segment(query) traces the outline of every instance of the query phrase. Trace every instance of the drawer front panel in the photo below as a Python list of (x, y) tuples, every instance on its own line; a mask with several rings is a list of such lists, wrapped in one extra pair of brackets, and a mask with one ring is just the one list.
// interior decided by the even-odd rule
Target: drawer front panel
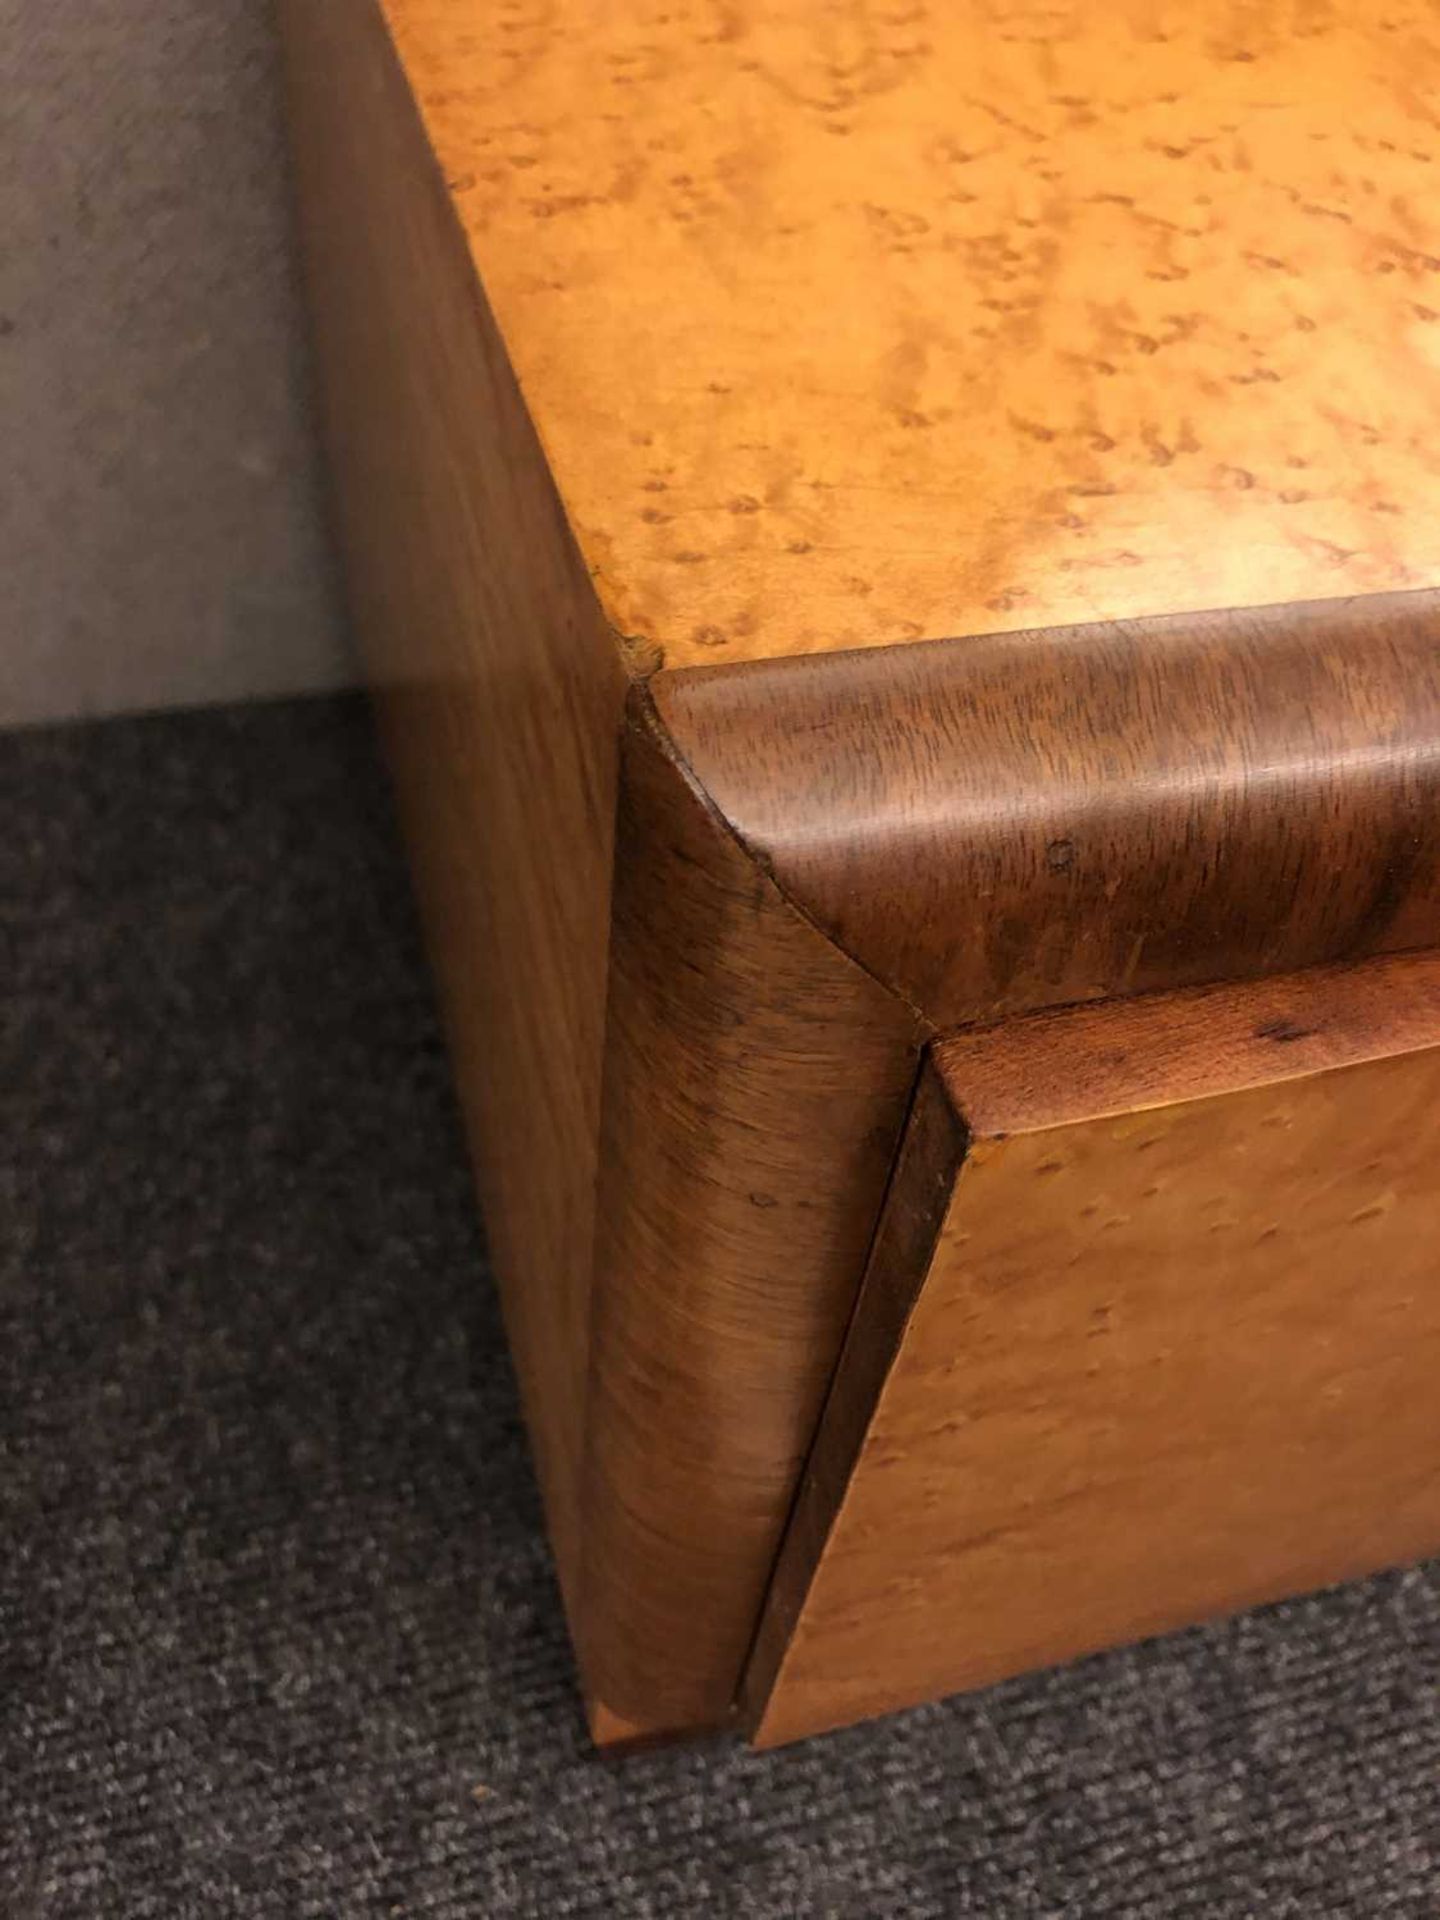
[(759, 1741), (767, 1745), (1419, 1556), (1440, 1546), (1440, 970), (1430, 956), (1275, 983), (1056, 1016), (937, 1047), (888, 1208), (770, 1601), (751, 1679)]

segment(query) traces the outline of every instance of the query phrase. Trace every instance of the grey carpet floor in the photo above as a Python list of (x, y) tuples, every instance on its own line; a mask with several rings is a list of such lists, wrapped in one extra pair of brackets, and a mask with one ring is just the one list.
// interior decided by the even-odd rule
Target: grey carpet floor
[(605, 1761), (588, 1752), (400, 853), (362, 706), (342, 697), (0, 737), (4, 993), (0, 1011), (0, 1205), (0, 1914), (29, 1916), (691, 1916), (1376, 1916), (1440, 1914), (1440, 1567), (1393, 1575), (763, 1757), (726, 1742)]

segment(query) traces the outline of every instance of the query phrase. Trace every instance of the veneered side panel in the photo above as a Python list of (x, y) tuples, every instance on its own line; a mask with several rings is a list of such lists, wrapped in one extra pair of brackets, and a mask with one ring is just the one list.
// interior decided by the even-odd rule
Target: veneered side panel
[[(1440, 957), (1428, 956), (1173, 1001), (1169, 1086), (1159, 1087), (1131, 1043), (1156, 1044), (1161, 1006), (1082, 1010), (1074, 1045), (1111, 1069), (1092, 1071), (1089, 1118), (1067, 1086), (1064, 1015), (1047, 1018), (1050, 1112), (1038, 1081), (1013, 1082), (1029, 1021), (934, 1049), (953, 1106), (975, 1129), (937, 1235), (922, 1259), (907, 1255), (913, 1302), (883, 1381), (858, 1419), (852, 1385), (895, 1320), (884, 1225), (769, 1601), (799, 1618), (751, 1681), (759, 1744), (768, 1745), (1417, 1557), (1440, 1546)], [(1207, 1036), (1226, 1069), (1207, 1063)]]
[(618, 744), (626, 685), (410, 95), (372, 0), (282, 0), (294, 160), (338, 519), (356, 622), (398, 791), (485, 1202), (486, 1220), (563, 1581), (574, 1614), (579, 1490)]

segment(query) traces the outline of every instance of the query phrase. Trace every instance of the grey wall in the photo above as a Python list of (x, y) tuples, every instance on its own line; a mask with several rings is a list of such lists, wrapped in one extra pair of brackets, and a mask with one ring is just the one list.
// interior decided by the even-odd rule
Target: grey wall
[(0, 725), (77, 714), (210, 702), (333, 686), (350, 678), (334, 577), (326, 546), (298, 295), (290, 249), (274, 36), (267, 0), (0, 0)]

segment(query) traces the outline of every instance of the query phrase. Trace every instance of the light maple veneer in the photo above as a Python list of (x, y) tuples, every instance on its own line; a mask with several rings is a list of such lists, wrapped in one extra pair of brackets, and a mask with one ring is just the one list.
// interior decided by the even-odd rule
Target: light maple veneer
[(1050, 1016), (936, 1046), (778, 1571), (752, 1677), (760, 1743), (771, 1744), (1432, 1552), (1440, 1543), (1440, 963), (1429, 955), (1330, 975)]
[(384, 13), (610, 622), (680, 665), (1431, 584), (1440, 560), (1440, 526), (1430, 507), (1440, 455), (1424, 414), (1440, 390), (1440, 23), (1425, 0), (1236, 6), (1229, 0), (1019, 0), (698, 3), (694, 0), (384, 0)]
[[(281, 0), (297, 194), (340, 541), (428, 930), (561, 1582), (596, 1737), (614, 1743), (728, 1724), (902, 1143), (914, 1137), (935, 1041), (1053, 1009), (1303, 973), (1440, 945), (1440, 128), (1440, 26), (1419, 0), (1236, 9), (1228, 0), (1081, 7), (1014, 0), (709, 6), (691, 0)], [(1154, 1040), (1168, 1059), (1190, 1034), (1187, 1001)], [(1188, 1259), (1209, 1257), (1197, 1215)]]

